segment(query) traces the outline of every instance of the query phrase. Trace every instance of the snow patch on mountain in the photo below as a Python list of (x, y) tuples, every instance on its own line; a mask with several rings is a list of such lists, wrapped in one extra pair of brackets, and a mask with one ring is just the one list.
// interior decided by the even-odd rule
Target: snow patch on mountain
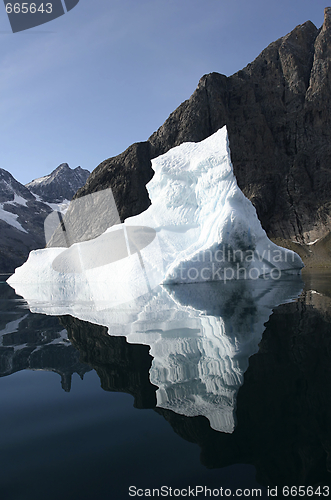
[(7, 211), (3, 208), (4, 203), (0, 204), (0, 220), (4, 221), (6, 223), (22, 232), (27, 233), (28, 233), (28, 231), (24, 229), (22, 225), (17, 221), (18, 217), (18, 215)]
[(15, 200), (6, 202), (6, 204), (18, 205), (27, 206), (27, 200), (21, 196), (16, 194), (14, 191), (14, 199)]
[(33, 191), (33, 186), (34, 186), (45, 183), (51, 179), (51, 174), (48, 174), (48, 175), (35, 179), (27, 184), (26, 183), (26, 187), (29, 187), (30, 190)]
[(64, 214), (66, 213), (68, 209), (70, 204), (70, 200), (64, 199), (62, 202), (58, 203), (51, 203), (45, 202), (45, 204), (49, 206), (53, 211), (62, 212), (60, 213)]
[[(10, 273), (25, 261), (30, 250), (45, 247), (44, 220), (52, 211), (65, 213), (69, 205), (69, 201), (78, 189), (84, 185), (89, 172), (80, 168), (73, 170), (66, 164), (57, 168), (50, 174), (39, 179), (33, 185), (40, 185), (41, 192), (32, 193), (28, 187), (21, 184), (7, 171), (0, 168), (0, 217), (1, 227), (0, 250), (0, 272)], [(45, 192), (43, 185), (47, 180), (47, 188)]]

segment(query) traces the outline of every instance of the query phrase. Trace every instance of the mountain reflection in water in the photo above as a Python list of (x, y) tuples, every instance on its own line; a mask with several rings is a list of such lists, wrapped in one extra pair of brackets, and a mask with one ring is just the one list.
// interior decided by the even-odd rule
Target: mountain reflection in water
[(26, 306), (26, 302), (16, 295), (13, 289), (2, 282), (0, 287), (0, 378), (25, 369), (45, 370), (58, 373), (61, 377), (61, 385), (66, 392), (70, 391), (72, 374), (77, 372), (82, 379), (85, 373), (91, 369), (88, 365), (79, 362), (79, 354), (67, 339), (67, 333), (59, 323), (58, 318), (42, 315), (32, 314)]
[[(85, 304), (41, 303), (36, 297), (26, 296), (31, 311), (60, 316), (61, 328), (57, 322), (58, 334), (65, 328), (71, 342), (80, 353), (80, 360), (64, 355), (72, 346), (62, 342), (63, 352), (57, 351), (62, 362), (68, 362), (67, 373), (83, 373), (91, 367), (98, 373), (103, 390), (126, 392), (134, 396), (136, 408), (153, 408), (166, 419), (181, 437), (200, 446), (202, 464), (209, 468), (220, 468), (235, 464), (254, 464), (259, 483), (265, 486), (330, 484), (331, 437), (329, 427), (331, 405), (330, 366), (331, 345), (330, 336), (331, 302), (327, 280), (322, 276), (305, 278), (306, 286), (302, 294), (303, 282), (299, 276), (277, 281), (237, 281), (224, 285), (217, 283), (177, 286), (160, 288), (128, 305), (109, 310), (102, 304)], [(11, 347), (14, 352), (28, 347), (10, 346), (11, 324), (18, 332), (26, 317), (16, 324), (18, 318), (5, 317), (1, 326), (6, 345), (2, 344), (2, 366), (4, 366), (3, 350)], [(37, 353), (57, 344), (52, 341), (38, 347)], [(46, 320), (56, 320), (51, 316), (42, 316)]]

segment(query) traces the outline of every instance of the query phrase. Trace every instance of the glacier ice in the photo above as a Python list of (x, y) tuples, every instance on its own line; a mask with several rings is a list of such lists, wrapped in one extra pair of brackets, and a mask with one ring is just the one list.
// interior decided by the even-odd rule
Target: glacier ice
[[(145, 293), (161, 283), (168, 284), (240, 279), (279, 279), (282, 272), (299, 272), (303, 265), (299, 256), (291, 251), (277, 246), (269, 240), (257, 217), (255, 209), (238, 187), (232, 168), (226, 126), (200, 143), (184, 143), (152, 161), (154, 176), (147, 186), (152, 205), (144, 213), (128, 218), (123, 225), (115, 218), (115, 224), (94, 240), (73, 243), (69, 249), (64, 242), (61, 248), (32, 251), (28, 260), (9, 280), (10, 284), (28, 281), (59, 283), (66, 289), (65, 294), (73, 292), (79, 297), (86, 292), (89, 283), (93, 283), (94, 293), (111, 283), (113, 291), (112, 303), (125, 302)], [(97, 194), (74, 201), (78, 207), (75, 225), (79, 227), (87, 226), (86, 214), (81, 207)], [(93, 211), (90, 210), (88, 223), (93, 225)]]

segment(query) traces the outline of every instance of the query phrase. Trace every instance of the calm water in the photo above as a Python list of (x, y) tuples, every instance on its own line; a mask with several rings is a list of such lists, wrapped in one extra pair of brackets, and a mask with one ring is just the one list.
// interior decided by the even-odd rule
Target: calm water
[[(168, 487), (179, 489), (200, 486), (215, 489), (261, 489), (262, 498), (267, 498), (267, 488), (297, 485), (314, 486), (330, 484), (331, 458), (331, 296), (330, 275), (320, 273), (303, 277), (303, 282), (278, 284), (278, 293), (261, 291), (254, 296), (238, 288), (223, 293), (225, 299), (203, 302), (206, 293), (175, 294), (180, 307), (175, 318), (139, 317), (139, 331), (124, 330), (111, 337), (102, 323), (95, 325), (67, 314), (59, 317), (31, 313), (26, 303), (3, 280), (0, 285), (0, 375), (0, 445), (1, 451), (0, 500), (79, 499), (129, 499), (129, 486), (145, 489)], [(216, 336), (218, 328), (223, 328), (223, 345)], [(207, 311), (206, 320), (191, 311)], [(232, 356), (231, 349), (235, 343), (237, 351)], [(274, 308), (278, 301), (288, 302)], [(211, 498), (200, 493), (198, 498)], [(141, 344), (139, 335), (146, 335)]]

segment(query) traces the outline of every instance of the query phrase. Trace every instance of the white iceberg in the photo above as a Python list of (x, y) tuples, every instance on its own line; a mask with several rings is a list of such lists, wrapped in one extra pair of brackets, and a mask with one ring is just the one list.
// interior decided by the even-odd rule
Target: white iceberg
[[(35, 283), (40, 292), (53, 294), (52, 287), (61, 292), (63, 300), (101, 300), (106, 288), (108, 298), (113, 305), (126, 302), (149, 292), (161, 283), (168, 284), (245, 279), (256, 280), (260, 278), (276, 280), (284, 273), (299, 273), (303, 265), (299, 256), (291, 251), (277, 246), (269, 240), (257, 217), (255, 209), (238, 187), (232, 168), (226, 126), (200, 143), (184, 143), (152, 161), (154, 176), (147, 186), (152, 205), (143, 213), (127, 219), (124, 224), (115, 224), (100, 236), (92, 240), (72, 244), (69, 248), (50, 248), (31, 252), (28, 261), (9, 278), (8, 284)], [(83, 217), (76, 225), (82, 225), (86, 223)], [(83, 200), (76, 200), (77, 206)], [(113, 291), (109, 297), (109, 287)]]
[(226, 127), (199, 143), (186, 143), (172, 149), (151, 162), (155, 175), (147, 186), (152, 204), (144, 213), (126, 220), (126, 225), (135, 224), (154, 228), (157, 233), (162, 254), (164, 267), (163, 283), (183, 283), (241, 279), (255, 279), (268, 276), (272, 279), (279, 279), (281, 272), (299, 272), (304, 264), (298, 255), (271, 242), (262, 228), (255, 209), (239, 188), (233, 171)]

